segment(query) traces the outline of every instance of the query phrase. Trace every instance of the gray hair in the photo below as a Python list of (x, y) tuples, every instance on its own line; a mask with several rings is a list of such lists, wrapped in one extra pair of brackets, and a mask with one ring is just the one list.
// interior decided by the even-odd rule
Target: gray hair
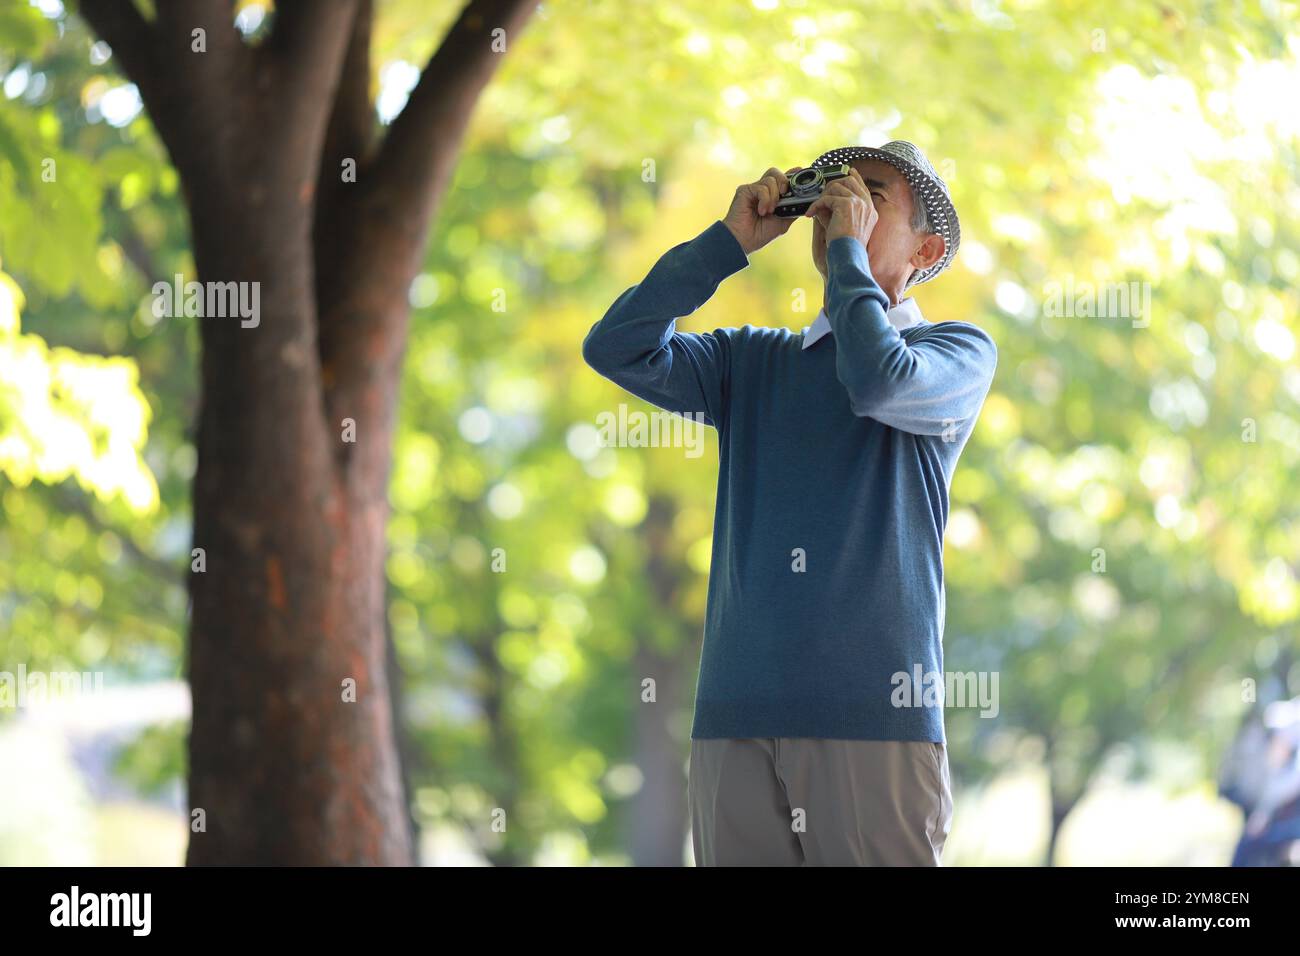
[(913, 209), (910, 221), (910, 225), (914, 232), (936, 233), (938, 232), (933, 223), (927, 204), (921, 201), (913, 188), (912, 194), (913, 202)]

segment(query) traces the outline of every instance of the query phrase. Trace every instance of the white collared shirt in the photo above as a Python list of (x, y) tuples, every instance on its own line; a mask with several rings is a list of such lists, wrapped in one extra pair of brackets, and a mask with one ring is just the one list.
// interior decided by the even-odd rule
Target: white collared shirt
[[(904, 299), (897, 305), (888, 310), (887, 317), (897, 330), (901, 330), (925, 321), (913, 298), (909, 297)], [(832, 331), (824, 306), (819, 312), (812, 326), (803, 328), (803, 349), (807, 349), (825, 334)]]

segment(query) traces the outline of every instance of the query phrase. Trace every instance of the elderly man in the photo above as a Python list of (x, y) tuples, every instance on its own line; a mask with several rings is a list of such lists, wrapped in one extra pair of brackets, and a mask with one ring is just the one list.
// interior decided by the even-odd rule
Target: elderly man
[(689, 803), (696, 861), (701, 865), (939, 865), (952, 811), (942, 700), (943, 540), (952, 474), (992, 382), (997, 350), (986, 332), (966, 322), (927, 323), (906, 290), (943, 272), (956, 253), (961, 232), (947, 187), (915, 145), (898, 140), (879, 148), (849, 147), (823, 154), (813, 165), (849, 164), (852, 175), (831, 181), (811, 206), (813, 260), (824, 281), (823, 309), (801, 334), (746, 324), (702, 334), (677, 332), (676, 319), (694, 312), (759, 249), (787, 231), (795, 220), (772, 215), (796, 168), (738, 187), (726, 217), (663, 255), (642, 282), (623, 293), (584, 339), (583, 356), (591, 367), (629, 392), (665, 410), (698, 414), (719, 433), (720, 464), (706, 620), (689, 764)]

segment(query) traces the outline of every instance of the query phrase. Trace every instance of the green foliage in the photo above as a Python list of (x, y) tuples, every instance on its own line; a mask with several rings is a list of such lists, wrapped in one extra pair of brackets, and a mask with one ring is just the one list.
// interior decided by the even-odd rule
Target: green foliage
[(136, 787), (142, 794), (156, 795), (162, 793), (167, 786), (184, 777), (186, 762), (186, 741), (189, 725), (185, 722), (172, 722), (148, 727), (118, 751), (114, 759), (114, 771), (124, 780)]
[(183, 211), (176, 200), (176, 178), (143, 119), (118, 129), (93, 121), (85, 108), (122, 83), (109, 66), (91, 63), (91, 38), (75, 18), (49, 21), (34, 7), (10, 4), (0, 21), (0, 78), (22, 77), (0, 97), (0, 267), (0, 394), (0, 667), (24, 662), (29, 669), (109, 669), (119, 676), (175, 676), (180, 671), (185, 603), (181, 557), (188, 554), (188, 484), (194, 453), (187, 439), (194, 388), (188, 328), (172, 324), (150, 325), (134, 310), (151, 283), (186, 260)]

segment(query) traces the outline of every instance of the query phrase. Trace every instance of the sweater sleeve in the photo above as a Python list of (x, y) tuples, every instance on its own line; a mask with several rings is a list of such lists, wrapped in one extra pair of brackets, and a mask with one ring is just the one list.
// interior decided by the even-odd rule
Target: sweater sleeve
[(596, 371), (638, 397), (670, 412), (703, 414), (705, 423), (718, 428), (727, 402), (729, 337), (724, 329), (702, 334), (676, 332), (676, 319), (689, 315), (706, 302), (723, 280), (748, 265), (748, 256), (722, 220), (717, 220), (695, 238), (667, 250), (641, 282), (622, 293), (586, 336), (581, 349), (585, 361)]
[(834, 238), (827, 246), (827, 314), (836, 341), (836, 375), (848, 393), (853, 413), (913, 434), (939, 436), (954, 426), (961, 428), (973, 423), (991, 385), (997, 361), (997, 349), (986, 331), (965, 322), (941, 322), (901, 334), (885, 315), (891, 301), (871, 275), (866, 249), (858, 239), (847, 236)]

